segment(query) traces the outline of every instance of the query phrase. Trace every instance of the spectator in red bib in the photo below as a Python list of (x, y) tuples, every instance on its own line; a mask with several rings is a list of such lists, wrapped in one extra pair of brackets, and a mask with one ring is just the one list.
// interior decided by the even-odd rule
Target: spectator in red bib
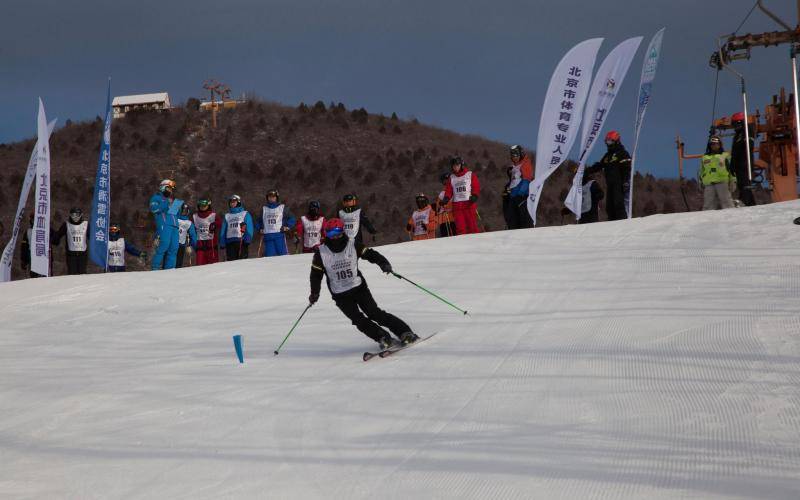
[(476, 233), (480, 232), (477, 222), (477, 202), (480, 192), (480, 185), (477, 175), (465, 167), (462, 159), (458, 156), (453, 156), (450, 161), (451, 169), (450, 182), (445, 185), (445, 195), (442, 201), (445, 205), (451, 199), (453, 203), (453, 214), (457, 235)]

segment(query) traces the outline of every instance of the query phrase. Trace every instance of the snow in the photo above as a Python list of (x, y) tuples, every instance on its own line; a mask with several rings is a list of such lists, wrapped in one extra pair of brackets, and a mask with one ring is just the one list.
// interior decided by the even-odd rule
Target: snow
[[(0, 498), (503, 498), (800, 498), (800, 229), (790, 223), (800, 210), (800, 202), (712, 212), (655, 216), (629, 221), (493, 233), (379, 247), (398, 271), (471, 312), (467, 317), (364, 261), (362, 270), (380, 305), (407, 320), (418, 333), (441, 332), (430, 341), (392, 357), (361, 362), (361, 352), (375, 347), (336, 310), (326, 290), (276, 357), (272, 353), (307, 303), (310, 255), (246, 261), (173, 271), (28, 280), (0, 286)], [(242, 333), (246, 363), (236, 361), (231, 336)]]

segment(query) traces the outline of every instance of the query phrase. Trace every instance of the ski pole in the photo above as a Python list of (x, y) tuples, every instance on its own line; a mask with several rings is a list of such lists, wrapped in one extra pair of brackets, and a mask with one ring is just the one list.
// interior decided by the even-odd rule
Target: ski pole
[(281, 348), (285, 343), (307, 311), (311, 308), (313, 304), (308, 304), (300, 316), (296, 321), (286, 336), (281, 343), (274, 352), (274, 355), (278, 355)]
[(450, 306), (468, 316), (468, 311), (462, 309), (456, 306), (450, 302), (436, 294), (403, 276), (391, 270), (391, 274), (398, 278), (406, 281), (410, 283), (420, 289), (431, 295)]

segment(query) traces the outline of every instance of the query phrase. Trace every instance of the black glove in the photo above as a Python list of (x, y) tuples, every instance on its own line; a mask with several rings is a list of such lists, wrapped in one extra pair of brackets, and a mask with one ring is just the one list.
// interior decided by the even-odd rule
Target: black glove
[(442, 207), (444, 205), (448, 205), (446, 204), (449, 203), (450, 199), (446, 196), (442, 198), (441, 203)]
[(477, 202), (478, 198), (478, 196), (473, 194), (469, 197), (469, 201), (473, 203)]
[(384, 262), (386, 263), (381, 263), (379, 267), (380, 267), (381, 271), (388, 274), (393, 272), (392, 271), (392, 267), (390, 263), (388, 262)]
[(421, 227), (426, 231), (428, 230), (427, 224), (423, 223), (421, 223)]
[(318, 301), (319, 297), (319, 293), (314, 293), (312, 292), (309, 296), (308, 300), (311, 305), (315, 304)]
[(409, 232), (413, 231), (414, 228), (412, 224), (407, 224), (406, 229)]

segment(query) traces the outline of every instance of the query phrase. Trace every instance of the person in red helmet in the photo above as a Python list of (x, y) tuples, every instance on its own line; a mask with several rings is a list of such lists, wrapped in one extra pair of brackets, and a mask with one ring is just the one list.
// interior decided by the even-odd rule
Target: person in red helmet
[(386, 329), (396, 336), (400, 343), (406, 344), (414, 342), (419, 338), (403, 320), (379, 308), (372, 295), (362, 274), (358, 269), (358, 260), (362, 258), (379, 266), (382, 271), (387, 274), (392, 272), (392, 266), (384, 256), (347, 236), (343, 221), (337, 218), (326, 220), (324, 226), (325, 237), (323, 243), (314, 249), (311, 270), (309, 303), (314, 304), (319, 300), (322, 277), (326, 277), (327, 286), (336, 305), (362, 333), (379, 343), (381, 349), (385, 349), (397, 343)]
[(629, 154), (621, 143), (621, 135), (616, 131), (612, 130), (606, 134), (605, 141), (608, 151), (599, 161), (586, 170), (591, 174), (603, 170), (606, 182), (606, 193), (605, 202), (608, 221), (627, 219), (627, 214), (625, 200), (625, 194), (630, 188), (631, 158)]
[(451, 174), (449, 178), (449, 183), (445, 185), (445, 197), (441, 200), (446, 205), (451, 199), (453, 202), (453, 214), (458, 235), (475, 233), (479, 232), (477, 221), (477, 202), (480, 192), (480, 185), (477, 175), (465, 167), (462, 159), (458, 156), (453, 156), (450, 161), (451, 169)]
[[(756, 204), (752, 189), (752, 184), (748, 174), (747, 147), (745, 140), (744, 112), (738, 112), (732, 115), (731, 120), (735, 133), (731, 147), (730, 159), (732, 171), (735, 176), (735, 183), (738, 190), (738, 198), (745, 206), (753, 206)], [(753, 165), (754, 144), (753, 137), (753, 130), (751, 127), (749, 140), (750, 160), (750, 165)]]

